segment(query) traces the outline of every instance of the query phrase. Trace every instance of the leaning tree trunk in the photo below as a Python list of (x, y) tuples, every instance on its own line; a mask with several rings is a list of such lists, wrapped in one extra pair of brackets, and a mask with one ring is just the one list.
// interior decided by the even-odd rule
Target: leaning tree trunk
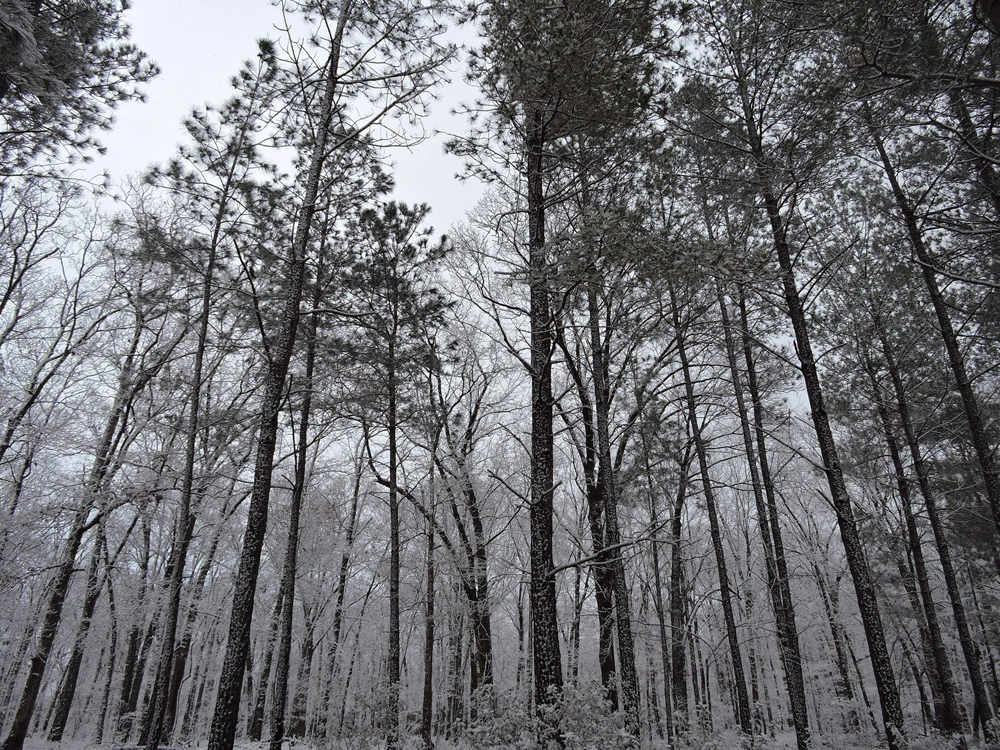
[(736, 698), (736, 716), (741, 732), (748, 736), (753, 736), (753, 723), (747, 691), (747, 684), (732, 603), (732, 598), (723, 543), (713, 487), (711, 482), (707, 450), (698, 418), (695, 393), (684, 341), (684, 334), (673, 289), (671, 287), (670, 296), (672, 317), (677, 339), (677, 345), (685, 388), (688, 417), (698, 459), (704, 495), (708, 512), (711, 538), (715, 555), (720, 587), (720, 595), (735, 682)]
[(771, 188), (765, 161), (758, 144), (755, 148), (760, 182), (780, 269), (780, 277), (788, 314), (792, 327), (811, 414), (847, 560), (852, 576), (878, 690), (885, 731), (890, 750), (904, 750), (908, 745), (904, 731), (904, 718), (891, 659), (888, 651), (876, 593), (841, 466), (838, 452), (826, 408), (803, 306), (798, 290), (784, 223), (777, 200)]
[[(973, 387), (952, 321), (949, 307), (938, 283), (932, 257), (924, 242), (914, 209), (898, 181), (895, 170), (878, 134), (872, 126), (871, 131), (887, 179), (891, 187), (896, 204), (902, 216), (910, 242), (920, 266), (923, 279), (939, 326), (939, 330), (962, 403), (969, 429), (969, 434), (983, 478), (986, 494), (990, 504), (994, 524), (1000, 534), (1000, 473), (997, 469), (987, 432), (983, 410)], [(992, 708), (987, 705), (981, 705), (987, 719), (992, 717)], [(990, 741), (997, 739), (991, 735)]]
[[(875, 372), (874, 365), (869, 356), (864, 353), (865, 367), (871, 383), (875, 407), (882, 427), (894, 472), (909, 544), (908, 548), (912, 558), (915, 578), (920, 597), (913, 608), (919, 624), (922, 640), (927, 646), (925, 658), (930, 675), (929, 682), (935, 705), (935, 724), (949, 734), (962, 732), (962, 721), (957, 702), (951, 670), (931, 589), (927, 568), (912, 506), (909, 486), (893, 427)], [(904, 584), (909, 575), (905, 575)]]
[[(309, 448), (309, 433), (318, 323), (318, 312), (312, 312), (308, 331), (302, 404), (300, 414), (298, 441), (295, 459), (295, 475), (290, 507), (288, 536), (283, 567), (280, 596), (282, 601), (280, 635), (271, 708), (269, 746), (271, 750), (280, 750), (285, 732), (285, 721), (288, 675), (294, 613), (295, 581), (297, 574), (297, 558), (301, 510), (307, 479), (307, 467)], [(317, 310), (321, 291), (320, 268), (314, 281), (313, 310)]]
[(311, 225), (315, 213), (321, 174), (327, 156), (330, 132), (333, 122), (335, 96), (337, 91), (341, 41), (343, 37), (351, 0), (342, 0), (326, 68), (317, 137), (310, 159), (290, 253), (289, 280), (278, 335), (268, 367), (262, 402), (252, 491), (245, 535), (239, 561), (225, 654), (219, 682), (209, 739), (209, 750), (232, 750), (234, 742), (249, 642), (260, 559), (266, 528), (279, 413), (290, 359), (297, 331)]
[(781, 660), (784, 667), (793, 722), (798, 750), (808, 750), (811, 745), (804, 681), (801, 666), (798, 639), (793, 617), (793, 605), (787, 587), (780, 586), (776, 563), (772, 527), (765, 503), (761, 478), (749, 422), (748, 412), (737, 362), (736, 348), (731, 330), (728, 310), (721, 283), (717, 281), (717, 294), (731, 379), (739, 416), (744, 449), (748, 466), (758, 519), (758, 525), (764, 551), (765, 573), (772, 606), (775, 616)]
[(82, 613), (73, 645), (70, 658), (65, 671), (54, 702), (54, 712), (49, 726), (48, 737), (49, 742), (59, 744), (62, 740), (75, 694), (84, 653), (85, 642), (97, 602), (101, 586), (99, 575), (99, 563), (102, 547), (100, 535), (95, 539), (89, 565)]
[[(992, 715), (987, 689), (975, 643), (972, 636), (965, 607), (952, 558), (950, 544), (938, 509), (937, 498), (931, 487), (928, 469), (914, 428), (904, 387), (895, 356), (880, 320), (876, 320), (876, 329), (893, 386), (897, 407), (904, 436), (907, 443), (935, 541), (943, 577), (954, 615), (955, 626), (972, 685), (974, 697), (982, 715), (988, 716)], [(987, 713), (983, 714), (983, 706)]]

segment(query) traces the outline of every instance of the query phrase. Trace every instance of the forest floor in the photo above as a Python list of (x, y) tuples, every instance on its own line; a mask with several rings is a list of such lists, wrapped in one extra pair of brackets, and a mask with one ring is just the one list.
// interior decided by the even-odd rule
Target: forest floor
[[(684, 745), (672, 746), (663, 741), (654, 740), (653, 745), (643, 742), (643, 750), (747, 750), (796, 750), (794, 733), (779, 734), (776, 738), (758, 737), (753, 745), (741, 742), (736, 733), (725, 732), (708, 737), (690, 741)], [(813, 737), (813, 750), (883, 750), (885, 743), (872, 735), (853, 735), (844, 734)], [(919, 736), (911, 738), (910, 750), (989, 750), (980, 739), (967, 739), (964, 746), (957, 741), (938, 737)], [(289, 750), (383, 750), (384, 743), (367, 738), (344, 739), (332, 745), (317, 745), (307, 742), (286, 742), (283, 747)], [(143, 750), (137, 747), (83, 742), (53, 743), (43, 740), (25, 741), (24, 750)], [(442, 740), (435, 743), (435, 750), (526, 750), (519, 746), (491, 746), (487, 748), (477, 748), (467, 741), (454, 742)], [(207, 740), (162, 748), (159, 750), (206, 750)], [(267, 742), (236, 742), (234, 750), (266, 750)], [(573, 750), (619, 750), (588, 743), (584, 740), (570, 743)], [(420, 750), (418, 737), (407, 737), (401, 744), (401, 750)]]

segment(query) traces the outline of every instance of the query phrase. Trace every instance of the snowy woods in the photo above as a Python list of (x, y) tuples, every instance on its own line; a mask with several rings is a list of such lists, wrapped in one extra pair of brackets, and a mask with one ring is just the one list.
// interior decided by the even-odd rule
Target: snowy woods
[[(1000, 2), (988, 0), (482, 0), (284, 0), (268, 39), (245, 39), (228, 98), (190, 111), (172, 157), (140, 173), (93, 178), (89, 160), (115, 138), (113, 111), (137, 107), (162, 71), (130, 37), (130, 4), (113, 0), (0, 0), (0, 748), (105, 747), (514, 749), (1000, 747), (1000, 370)], [(436, 227), (434, 190), (412, 204), (394, 197), (393, 151), (431, 137), (483, 196), (462, 223)], [(425, 124), (433, 107), (459, 110), (461, 132), (433, 135)], [(449, 81), (465, 77), (475, 96), (453, 99)]]

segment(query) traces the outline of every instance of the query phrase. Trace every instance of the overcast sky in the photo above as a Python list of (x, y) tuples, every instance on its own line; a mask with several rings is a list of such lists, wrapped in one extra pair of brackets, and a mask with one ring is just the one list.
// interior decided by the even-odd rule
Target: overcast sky
[[(109, 171), (116, 182), (153, 164), (168, 160), (184, 137), (181, 120), (194, 105), (220, 104), (232, 95), (228, 81), (244, 61), (256, 55), (256, 39), (266, 36), (277, 38), (276, 24), (281, 22), (280, 12), (267, 0), (135, 0), (126, 17), (133, 28), (133, 41), (159, 64), (162, 73), (147, 86), (147, 103), (127, 103), (118, 110), (114, 129), (101, 137), (108, 153), (96, 163)], [(411, 150), (393, 149), (390, 155), (397, 187), (393, 197), (410, 203), (425, 202), (432, 206), (430, 222), (438, 232), (444, 232), (474, 206), (482, 193), (482, 187), (471, 182), (459, 183), (454, 176), (462, 168), (459, 159), (443, 153), (444, 135), (434, 135)], [(449, 113), (458, 103), (471, 101), (476, 92), (462, 81), (462, 69), (457, 63), (425, 123), (426, 131), (465, 132), (464, 118)], [(465, 29), (458, 36), (468, 39), (472, 33)]]

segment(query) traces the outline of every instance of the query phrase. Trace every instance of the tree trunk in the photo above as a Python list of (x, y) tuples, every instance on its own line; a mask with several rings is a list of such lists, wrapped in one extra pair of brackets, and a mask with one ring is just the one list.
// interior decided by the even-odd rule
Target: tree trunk
[(940, 516), (936, 497), (931, 487), (929, 474), (911, 417), (905, 391), (893, 350), (880, 320), (875, 320), (876, 330), (893, 387), (900, 421), (909, 450), (935, 541), (942, 572), (954, 615), (955, 626), (968, 670), (976, 704), (984, 707), (979, 710), (987, 717), (993, 716), (980, 663), (978, 659), (958, 581), (945, 528)]
[[(536, 110), (529, 115), (528, 134), (526, 138), (528, 204), (532, 421), (531, 436), (531, 474), (530, 511), (532, 644), (534, 667), (534, 698), (538, 709), (553, 702), (563, 687), (552, 553), (554, 475), (552, 374), (551, 359), (554, 338), (549, 300), (549, 273), (545, 241), (545, 204), (542, 169), (545, 137), (542, 111)], [(562, 744), (555, 727), (544, 721), (539, 724), (539, 741), (543, 745), (550, 741)]]
[[(95, 743), (100, 746), (103, 742), (105, 728), (108, 719), (111, 691), (117, 661), (118, 629), (117, 611), (110, 569), (104, 579), (108, 594), (109, 616), (109, 636), (107, 676), (102, 694), (95, 739)], [(106, 569), (110, 567), (108, 559), (106, 539), (102, 531), (102, 538), (104, 553), (104, 562)]]
[[(864, 353), (865, 367), (872, 385), (873, 397), (896, 478), (896, 484), (903, 512), (908, 542), (908, 549), (912, 558), (916, 582), (919, 589), (920, 599), (913, 603), (914, 613), (920, 626), (921, 638), (927, 647), (924, 657), (929, 673), (930, 690), (935, 702), (935, 724), (944, 731), (950, 734), (962, 731), (962, 722), (955, 694), (951, 668), (943, 640), (912, 505), (908, 482), (891, 421), (875, 372), (874, 365), (867, 353)], [(901, 571), (905, 585), (909, 576), (904, 563), (900, 560)]]
[(904, 731), (904, 721), (893, 669), (886, 642), (875, 589), (856, 523), (852, 502), (848, 493), (824, 400), (802, 303), (795, 280), (791, 257), (777, 200), (771, 192), (768, 181), (762, 176), (766, 206), (781, 271), (781, 279), (788, 314), (793, 328), (800, 365), (810, 406), (812, 418), (848, 563), (851, 572), (878, 689), (885, 732), (890, 750), (904, 750), (908, 745)]
[(315, 630), (317, 613), (314, 605), (304, 605), (304, 634), (300, 649), (300, 658), (293, 697), (291, 702), (290, 713), (286, 735), (291, 738), (301, 739), (305, 736), (308, 701), (312, 662), (316, 651)]
[[(280, 636), (271, 707), (269, 744), (270, 750), (280, 750), (285, 731), (285, 721), (288, 675), (294, 613), (295, 587), (300, 519), (307, 478), (307, 469), (309, 445), (309, 432), (318, 324), (318, 312), (310, 316), (309, 326), (306, 332), (306, 355), (303, 394), (295, 459), (295, 474), (289, 513), (289, 529), (284, 561), (280, 595), (282, 602)], [(313, 287), (312, 304), (314, 310), (318, 308), (321, 291), (320, 265)], [(320, 261), (323, 254), (324, 237), (320, 243)]]
[[(334, 611), (329, 650), (326, 686), (321, 701), (322, 710), (328, 713), (330, 709), (330, 697), (336, 672), (336, 661), (340, 645), (347, 580), (356, 526), (361, 483), (363, 472), (363, 462), (359, 456), (355, 470), (350, 515), (345, 537), (344, 550), (341, 557), (337, 582), (337, 593)], [(328, 742), (332, 739), (333, 724), (327, 717), (325, 730), (321, 732), (314, 732), (314, 737), (324, 733)]]
[(140, 632), (145, 609), (144, 607), (148, 593), (148, 581), (151, 545), (151, 527), (148, 513), (143, 513), (142, 522), (143, 541), (140, 562), (140, 572), (139, 589), (134, 609), (135, 615), (126, 640), (126, 657), (117, 713), (117, 725), (115, 735), (118, 741), (125, 742), (130, 734), (132, 727), (132, 716), (136, 708), (136, 702), (132, 700), (133, 690), (133, 682), (141, 678), (141, 669), (139, 660)]
[[(671, 676), (670, 649), (668, 641), (665, 609), (663, 599), (663, 589), (659, 550), (660, 544), (659, 540), (660, 526), (655, 493), (653, 488), (652, 467), (650, 460), (647, 429), (641, 429), (642, 450), (645, 468), (650, 518), (650, 525), (653, 530), (654, 537), (650, 544), (651, 549), (653, 572), (653, 599), (655, 612), (657, 617), (659, 645), (663, 676), (664, 719), (666, 739), (672, 742), (674, 734), (671, 700), (670, 680)], [(650, 700), (658, 700), (654, 690)]]
[[(610, 427), (611, 390), (609, 380), (609, 365), (605, 357), (605, 342), (601, 334), (598, 300), (597, 268), (591, 268), (588, 281), (588, 304), (598, 443), (599, 465), (599, 480), (604, 489), (605, 547), (614, 547), (621, 543), (618, 519), (618, 504), (616, 480), (611, 456)], [(612, 553), (610, 564), (615, 606), (615, 615), (621, 671), (622, 700), (628, 729), (636, 738), (639, 733), (639, 687), (635, 661), (635, 651), (631, 627), (630, 602), (630, 591), (626, 581), (624, 559), (620, 549)]]
[(297, 331), (311, 225), (315, 213), (321, 173), (327, 156), (337, 88), (340, 48), (351, 0), (341, 0), (329, 58), (324, 71), (325, 77), (316, 143), (311, 155), (293, 238), (288, 271), (289, 285), (281, 316), (280, 330), (268, 366), (259, 424), (253, 483), (244, 540), (240, 556), (224, 660), (220, 676), (209, 740), (209, 750), (232, 750), (235, 736), (254, 605), (254, 598), (266, 526), (279, 413), (290, 359)]
[[(994, 460), (981, 407), (972, 385), (948, 308), (934, 271), (933, 260), (924, 242), (914, 209), (899, 183), (881, 139), (873, 127), (869, 127), (898, 208), (902, 216), (911, 245), (917, 257), (928, 294), (934, 311), (953, 375), (960, 395), (969, 429), (969, 434), (983, 478), (985, 490), (990, 503), (994, 524), (1000, 534), (1000, 478)], [(989, 706), (984, 705), (985, 716), (990, 719), (993, 714)], [(997, 739), (991, 735), (991, 742)]]
[[(727, 357), (751, 482), (764, 554), (765, 574), (777, 628), (779, 649), (785, 673), (798, 750), (809, 750), (811, 744), (805, 690), (791, 598), (786, 578), (783, 585), (779, 581), (771, 519), (768, 514), (752, 436), (744, 393), (737, 363), (736, 346), (732, 335), (729, 314), (721, 283), (717, 280), (716, 284)], [(752, 350), (746, 351), (749, 344), (749, 330), (743, 342), (745, 354), (749, 359), (748, 371), (756, 387), (756, 377), (752, 365)], [(760, 408), (758, 396), (752, 391), (751, 395), (755, 410)], [(759, 434), (759, 442), (763, 443), (763, 435)], [(747, 328), (744, 320), (740, 330)], [(770, 471), (765, 474), (770, 483)], [(748, 566), (750, 552), (748, 539)], [(777, 521), (776, 510), (773, 521)]]
[(48, 737), (49, 742), (61, 743), (75, 694), (84, 652), (84, 647), (101, 587), (99, 576), (99, 564), (102, 546), (100, 536), (94, 540), (88, 571), (82, 614), (72, 648), (71, 655), (54, 701), (54, 713), (49, 726)]
[[(432, 460), (430, 471), (430, 512), (432, 517), (427, 526), (426, 569), (425, 632), (423, 667), (424, 671), (420, 737), (425, 750), (433, 750), (432, 727), (433, 716), (434, 648), (435, 614), (435, 547), (434, 518), (436, 501), (435, 488), (435, 468)], [(437, 447), (436, 442), (431, 451), (436, 451)]]
[(271, 615), (265, 647), (264, 657), (258, 677), (256, 695), (247, 726), (247, 738), (252, 741), (260, 741), (262, 734), (267, 693), (273, 661), (274, 649), (277, 642), (283, 607), (283, 591), (280, 586)]
[[(671, 510), (671, 534), (670, 618), (671, 628), (671, 679), (675, 730), (679, 739), (686, 734), (690, 721), (688, 703), (685, 639), (688, 629), (685, 614), (685, 589), (683, 560), (681, 546), (682, 518), (683, 507), (686, 496), (691, 455), (691, 443), (686, 446), (684, 457), (680, 463), (680, 472), (677, 495)], [(694, 697), (697, 704), (697, 689)]]
[(696, 398), (684, 341), (684, 329), (681, 324), (676, 298), (671, 286), (670, 293), (672, 319), (676, 332), (678, 353), (681, 363), (686, 395), (688, 418), (699, 464), (702, 483), (710, 524), (710, 531), (718, 572), (721, 600), (736, 687), (736, 716), (741, 732), (749, 736), (753, 736), (753, 723), (749, 703), (746, 679), (732, 603), (732, 598), (714, 491), (710, 476), (707, 450), (698, 418)]

